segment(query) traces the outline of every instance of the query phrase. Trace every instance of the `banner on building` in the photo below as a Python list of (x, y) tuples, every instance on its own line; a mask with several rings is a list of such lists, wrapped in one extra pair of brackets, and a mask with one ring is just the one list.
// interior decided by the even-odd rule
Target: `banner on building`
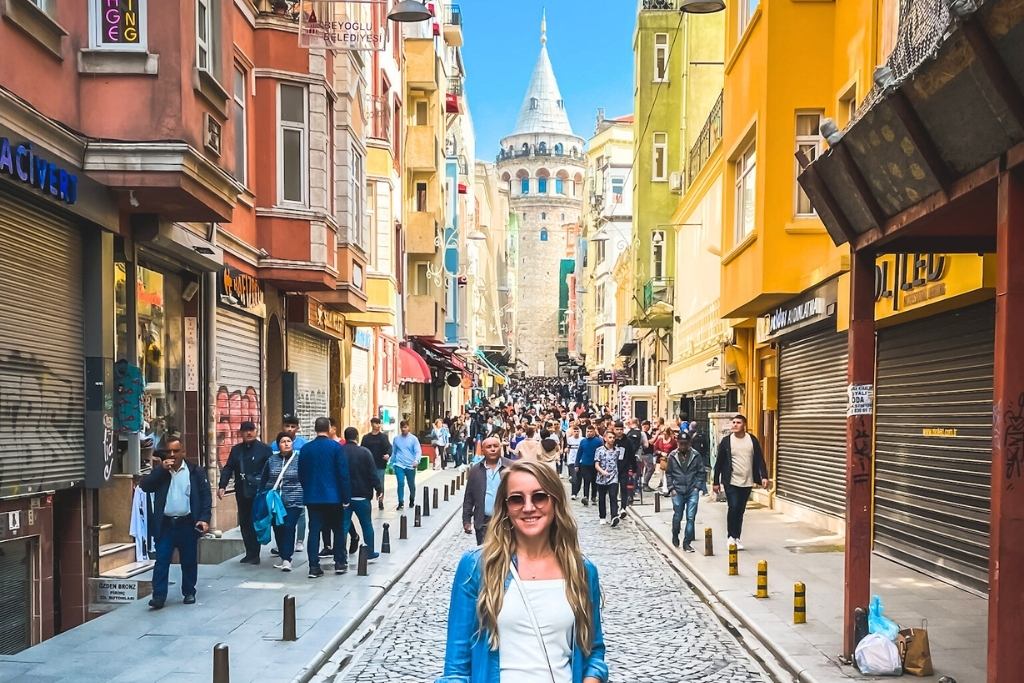
[(298, 13), (299, 27), (299, 46), (305, 48), (367, 51), (381, 51), (385, 49), (388, 37), (387, 0), (300, 0), (292, 11)]

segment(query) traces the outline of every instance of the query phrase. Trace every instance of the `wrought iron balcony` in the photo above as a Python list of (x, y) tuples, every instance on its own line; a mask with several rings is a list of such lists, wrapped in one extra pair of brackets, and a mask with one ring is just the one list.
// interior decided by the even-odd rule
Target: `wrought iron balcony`
[(672, 306), (674, 299), (674, 282), (673, 278), (650, 278), (644, 286), (643, 293), (643, 308), (646, 313), (654, 306), (658, 304), (666, 304)]
[(686, 185), (689, 186), (700, 172), (722, 140), (723, 122), (723, 93), (720, 93), (707, 119), (701, 132), (689, 152)]
[(455, 26), (462, 26), (462, 15), (460, 6), (456, 4), (449, 5), (446, 20), (447, 24)]
[(679, 10), (679, 0), (643, 0), (642, 8), (645, 10)]

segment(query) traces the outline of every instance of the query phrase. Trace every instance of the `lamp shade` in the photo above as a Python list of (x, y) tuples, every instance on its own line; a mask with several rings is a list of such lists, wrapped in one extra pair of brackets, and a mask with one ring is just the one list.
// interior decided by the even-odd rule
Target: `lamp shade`
[(406, 23), (425, 21), (433, 17), (425, 5), (417, 0), (402, 0), (396, 4), (388, 15), (388, 19), (392, 21)]
[(480, 241), (487, 241), (487, 235), (479, 230), (475, 230), (470, 232), (467, 236), (467, 240)]
[(680, 7), (680, 11), (688, 13), (700, 14), (715, 13), (725, 10), (725, 4), (724, 0), (682, 0)]

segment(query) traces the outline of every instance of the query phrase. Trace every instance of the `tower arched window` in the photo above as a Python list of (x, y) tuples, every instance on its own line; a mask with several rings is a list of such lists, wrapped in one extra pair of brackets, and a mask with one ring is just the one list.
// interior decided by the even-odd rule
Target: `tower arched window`
[(530, 101), (530, 110), (537, 110), (539, 105), (539, 101), (537, 97), (532, 97)]
[(547, 146), (546, 142), (542, 141), (538, 144), (538, 153), (543, 154), (547, 152)]
[(529, 194), (530, 188), (530, 181), (528, 177), (524, 177), (520, 179), (521, 194), (525, 195)]
[(564, 152), (564, 147), (562, 143), (556, 143), (554, 147), (554, 154), (558, 156), (562, 156)]
[(526, 155), (528, 155), (530, 150), (530, 148), (529, 144), (524, 142), (521, 147), (522, 153)]
[(548, 177), (538, 177), (538, 190), (537, 190), (539, 194), (547, 194), (548, 190)]
[(541, 228), (540, 233), (540, 241), (544, 242), (548, 241), (548, 230), (545, 228)]
[(565, 193), (564, 183), (564, 179), (560, 177), (555, 178), (555, 193), (559, 195), (564, 195)]

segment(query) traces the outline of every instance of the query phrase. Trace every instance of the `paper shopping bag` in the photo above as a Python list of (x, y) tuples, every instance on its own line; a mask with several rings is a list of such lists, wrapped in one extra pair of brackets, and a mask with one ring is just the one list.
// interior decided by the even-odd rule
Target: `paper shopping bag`
[(919, 676), (933, 676), (933, 668), (926, 625), (921, 628), (900, 629), (897, 639), (897, 643), (903, 662), (904, 673)]

